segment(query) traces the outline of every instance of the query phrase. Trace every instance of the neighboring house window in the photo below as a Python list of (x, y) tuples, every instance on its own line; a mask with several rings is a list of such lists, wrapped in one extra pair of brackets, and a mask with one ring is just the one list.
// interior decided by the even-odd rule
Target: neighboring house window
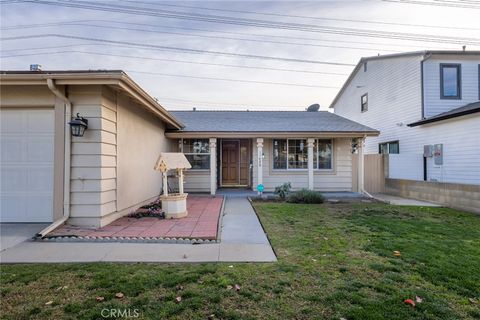
[(193, 170), (198, 169), (196, 170), (205, 169), (210, 169), (210, 158), (209, 139), (182, 139), (181, 147), (182, 145), (182, 151), (185, 155), (191, 165)]
[(368, 110), (368, 93), (367, 93), (361, 96), (361, 112), (364, 112)]
[(461, 64), (440, 64), (440, 81), (441, 99), (461, 99)]
[[(308, 148), (306, 139), (275, 139), (273, 142), (273, 169), (282, 170), (289, 170), (308, 169)], [(327, 170), (332, 169), (332, 140), (326, 139), (320, 139), (314, 141), (314, 169)]]
[(393, 142), (389, 142), (381, 143), (379, 145), (379, 154), (399, 154), (399, 141), (391, 141)]

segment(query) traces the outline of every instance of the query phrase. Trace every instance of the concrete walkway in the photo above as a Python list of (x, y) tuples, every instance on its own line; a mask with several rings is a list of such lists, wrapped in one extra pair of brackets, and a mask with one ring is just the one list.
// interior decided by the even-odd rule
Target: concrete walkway
[(11, 246), (0, 253), (0, 263), (57, 263), (80, 262), (273, 262), (277, 261), (274, 253), (255, 213), (248, 200), (244, 197), (227, 197), (224, 216), (222, 220), (221, 243), (191, 245), (193, 244), (141, 243), (123, 243), (119, 242), (111, 243), (63, 242), (40, 242), (24, 241), (18, 244)]
[(435, 207), (441, 207), (441, 205), (425, 201), (418, 200), (405, 198), (397, 196), (380, 193), (374, 193), (376, 194), (372, 194), (372, 195), (376, 200), (390, 204), (396, 205), (413, 206)]

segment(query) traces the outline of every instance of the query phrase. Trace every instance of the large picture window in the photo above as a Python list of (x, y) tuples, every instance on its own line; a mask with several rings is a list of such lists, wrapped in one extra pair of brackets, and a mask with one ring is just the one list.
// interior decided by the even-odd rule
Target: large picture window
[[(275, 139), (273, 142), (273, 169), (278, 170), (304, 170), (308, 169), (308, 148), (306, 139)], [(314, 169), (324, 170), (328, 170), (332, 169), (332, 140), (328, 139), (316, 139), (314, 143)]]
[(182, 139), (181, 142), (182, 151), (185, 155), (191, 165), (193, 170), (206, 170), (210, 169), (210, 156), (209, 139)]
[(441, 99), (461, 99), (461, 64), (440, 64), (440, 79)]

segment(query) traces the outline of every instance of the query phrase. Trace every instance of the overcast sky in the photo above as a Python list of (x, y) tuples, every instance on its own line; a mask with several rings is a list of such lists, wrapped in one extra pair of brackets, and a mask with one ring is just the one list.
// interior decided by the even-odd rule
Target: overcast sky
[[(444, 1), (422, 0), (405, 3), (378, 1), (313, 1), (309, 2), (287, 1), (171, 1), (167, 2), (150, 0), (134, 1), (93, 1), (81, 4), (95, 7), (91, 9), (32, 3), (13, 0), (2, 0), (1, 11), (1, 70), (28, 70), (30, 64), (41, 64), (44, 70), (85, 69), (123, 69), (151, 95), (168, 109), (217, 109), (240, 110), (302, 110), (310, 104), (319, 103), (325, 110), (360, 58), (380, 54), (431, 49), (461, 49), (463, 43), (469, 43), (466, 50), (480, 50), (480, 6), (473, 1), (448, 1), (448, 7)], [(97, 6), (103, 4), (106, 11), (99, 10)], [(432, 35), (441, 37), (430, 41)], [(416, 41), (403, 39), (412, 36)], [(64, 1), (77, 4), (81, 1)], [(14, 37), (28, 36), (22, 40)]]

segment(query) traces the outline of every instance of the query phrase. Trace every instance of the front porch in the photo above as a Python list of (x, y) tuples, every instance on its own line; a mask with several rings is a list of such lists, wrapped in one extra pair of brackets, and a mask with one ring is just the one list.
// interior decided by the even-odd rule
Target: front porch
[[(359, 192), (362, 185), (363, 178), (358, 169), (363, 167), (363, 157), (352, 157), (352, 137), (321, 136), (317, 134), (311, 138), (297, 137), (286, 134), (277, 138), (269, 136), (261, 137), (242, 137), (236, 138), (221, 135), (215, 138), (178, 138), (178, 152), (183, 152), (193, 166), (185, 174), (185, 188), (186, 192), (218, 194), (218, 190), (251, 190), (256, 193), (258, 185), (262, 184), (265, 192), (273, 192), (275, 187), (287, 182), (291, 183), (293, 191), (304, 188), (325, 192)], [(358, 139), (358, 143), (355, 150), (358, 154), (363, 154), (362, 139)]]
[(180, 219), (160, 219), (156, 217), (147, 217), (137, 218), (125, 216), (103, 227), (94, 229), (93, 228), (79, 227), (64, 225), (60, 227), (48, 234), (48, 238), (68, 237), (82, 239), (117, 240), (151, 240), (168, 238), (173, 239), (183, 238), (217, 240), (219, 220), (223, 203), (223, 196), (218, 196), (214, 197), (198, 195), (189, 195), (187, 199), (187, 204), (188, 216)]

